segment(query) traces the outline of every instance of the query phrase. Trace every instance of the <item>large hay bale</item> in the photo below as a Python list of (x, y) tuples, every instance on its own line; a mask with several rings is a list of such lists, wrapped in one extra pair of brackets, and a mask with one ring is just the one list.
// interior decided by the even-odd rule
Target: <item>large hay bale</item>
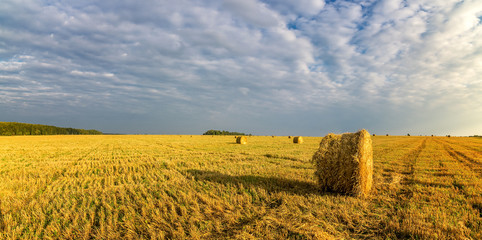
[(245, 136), (240, 136), (236, 138), (236, 143), (239, 144), (246, 144), (247, 142), (247, 137)]
[(297, 136), (293, 138), (293, 143), (295, 143), (299, 144), (303, 143), (303, 138), (301, 136)]
[(369, 133), (365, 129), (355, 133), (346, 133), (341, 135), (329, 134), (324, 137), (321, 142), (318, 150), (313, 156), (312, 160), (316, 168), (315, 176), (322, 190), (338, 192), (350, 194), (356, 196), (366, 196), (369, 192), (373, 183), (373, 162), (372, 141)]

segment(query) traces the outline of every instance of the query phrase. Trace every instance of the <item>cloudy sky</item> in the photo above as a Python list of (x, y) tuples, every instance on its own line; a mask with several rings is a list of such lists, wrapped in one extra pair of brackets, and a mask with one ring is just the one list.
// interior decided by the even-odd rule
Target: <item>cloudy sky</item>
[(146, 0), (142, 1), (128, 0), (2, 0), (0, 7), (0, 121), (14, 121), (99, 130), (114, 133), (181, 134), (200, 134), (209, 129), (221, 129), (263, 135), (300, 135), (321, 136), (329, 132), (340, 133), (364, 128), (376, 134), (423, 134), (482, 135), (482, 0), (329, 0)]

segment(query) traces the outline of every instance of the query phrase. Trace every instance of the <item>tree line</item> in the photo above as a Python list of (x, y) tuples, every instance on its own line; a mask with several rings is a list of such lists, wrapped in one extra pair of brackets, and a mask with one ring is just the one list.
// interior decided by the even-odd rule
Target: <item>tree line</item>
[[(211, 130), (213, 129), (206, 131), (206, 132), (202, 134), (205, 135), (246, 135), (248, 134), (237, 132), (231, 132), (223, 130), (222, 131), (220, 130)], [(251, 135), (250, 133), (249, 135)]]
[(23, 123), (11, 122), (0, 122), (0, 135), (4, 136), (25, 135), (99, 135), (104, 133), (97, 130), (92, 130), (94, 129), (89, 130), (70, 128), (64, 128), (46, 125), (34, 124)]

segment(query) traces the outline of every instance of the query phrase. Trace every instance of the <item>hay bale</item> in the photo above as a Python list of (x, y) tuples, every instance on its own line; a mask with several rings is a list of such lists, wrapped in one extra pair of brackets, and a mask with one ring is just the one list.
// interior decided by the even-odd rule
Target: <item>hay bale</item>
[(288, 136), (289, 139), (291, 139), (291, 136)]
[(236, 143), (239, 144), (246, 144), (247, 142), (247, 137), (245, 136), (240, 136), (236, 138)]
[(293, 138), (293, 143), (295, 143), (299, 144), (303, 143), (303, 138), (301, 136), (297, 136)]
[(366, 196), (369, 192), (373, 183), (373, 162), (372, 141), (369, 133), (365, 129), (355, 133), (346, 133), (342, 135), (329, 134), (324, 137), (321, 142), (318, 150), (313, 156), (312, 160), (316, 169), (315, 176), (321, 189), (325, 191), (331, 191), (345, 193), (356, 196)]

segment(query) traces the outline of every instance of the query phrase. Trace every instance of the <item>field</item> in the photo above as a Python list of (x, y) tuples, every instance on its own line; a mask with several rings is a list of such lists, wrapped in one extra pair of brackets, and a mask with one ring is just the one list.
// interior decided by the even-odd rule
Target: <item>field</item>
[(454, 239), (482, 239), (482, 138), (373, 136), (374, 164), (374, 190), (370, 197), (364, 199), (318, 191), (310, 161), (320, 142), (321, 137), (304, 137), (304, 144), (293, 144), (288, 137), (249, 137), (247, 145), (235, 144), (234, 136), (30, 136), (0, 137), (0, 239), (270, 239)]

